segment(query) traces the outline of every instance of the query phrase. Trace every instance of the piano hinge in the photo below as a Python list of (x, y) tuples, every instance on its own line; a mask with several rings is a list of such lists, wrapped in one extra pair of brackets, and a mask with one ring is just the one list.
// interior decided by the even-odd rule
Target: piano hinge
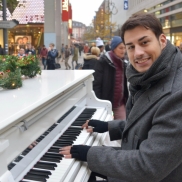
[(28, 126), (26, 122), (27, 121), (21, 121), (21, 125), (16, 125), (17, 128), (22, 132), (23, 132), (27, 130), (28, 130), (29, 127)]

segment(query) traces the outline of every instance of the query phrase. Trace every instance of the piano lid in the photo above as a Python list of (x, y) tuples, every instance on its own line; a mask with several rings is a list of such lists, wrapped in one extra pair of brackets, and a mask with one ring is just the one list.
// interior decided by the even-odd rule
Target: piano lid
[(91, 70), (77, 70), (71, 71), (65, 70), (43, 70), (42, 75), (34, 77), (35, 78), (24, 79), (23, 81), (23, 85), (21, 88), (9, 90), (0, 90), (0, 113), (1, 117), (0, 122), (0, 132), (8, 126), (13, 124), (16, 120), (17, 121), (25, 115), (34, 109), (40, 106), (47, 101), (53, 98), (57, 95), (64, 92), (67, 89), (73, 86), (77, 83), (91, 75), (95, 71)]

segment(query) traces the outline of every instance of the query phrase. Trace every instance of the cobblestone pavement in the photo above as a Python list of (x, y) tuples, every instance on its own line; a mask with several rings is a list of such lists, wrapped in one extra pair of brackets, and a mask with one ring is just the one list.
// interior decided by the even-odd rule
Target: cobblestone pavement
[[(56, 62), (59, 62), (61, 65), (61, 70), (66, 70), (65, 63), (65, 61), (62, 62), (62, 60), (61, 62), (62, 58), (59, 59), (57, 58)], [(83, 63), (83, 57), (84, 53), (82, 51), (81, 55), (82, 56), (78, 55), (78, 63), (84, 64)], [(73, 58), (72, 54), (69, 58), (69, 61), (68, 62), (72, 69), (72, 56)], [(40, 59), (40, 64), (42, 70), (43, 68), (42, 61)], [(74, 61), (74, 67), (76, 63)]]

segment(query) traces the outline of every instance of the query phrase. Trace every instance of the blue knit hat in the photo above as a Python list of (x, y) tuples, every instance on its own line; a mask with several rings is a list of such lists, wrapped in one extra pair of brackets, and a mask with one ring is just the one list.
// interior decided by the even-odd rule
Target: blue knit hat
[(119, 44), (123, 42), (121, 38), (121, 37), (118, 36), (114, 36), (111, 41), (111, 50), (114, 50)]

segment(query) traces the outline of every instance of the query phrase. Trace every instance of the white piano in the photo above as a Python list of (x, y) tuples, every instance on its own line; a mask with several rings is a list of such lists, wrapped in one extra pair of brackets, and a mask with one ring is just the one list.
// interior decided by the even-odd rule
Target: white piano
[[(0, 113), (1, 117), (0, 122), (0, 182), (32, 182), (36, 181), (59, 182), (85, 182), (88, 180), (90, 173), (86, 163), (79, 162), (74, 159), (66, 159), (58, 153), (60, 147), (75, 144), (83, 144), (97, 146), (102, 145), (103, 142), (107, 134), (88, 133), (80, 127), (85, 120), (91, 118), (107, 121), (112, 119), (111, 102), (97, 99), (92, 89), (93, 74), (93, 70), (87, 70), (63, 71), (57, 70), (49, 71), (42, 71), (42, 75), (29, 79), (23, 79), (23, 87), (12, 90), (0, 90)], [(28, 146), (36, 140), (37, 144), (32, 150)]]

